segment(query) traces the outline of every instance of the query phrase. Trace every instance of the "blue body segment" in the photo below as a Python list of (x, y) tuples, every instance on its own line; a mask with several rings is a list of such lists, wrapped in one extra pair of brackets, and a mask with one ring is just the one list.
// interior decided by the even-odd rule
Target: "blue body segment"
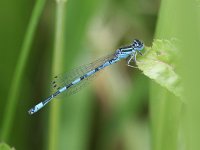
[[(70, 91), (71, 90), (79, 84), (80, 84), (87, 79), (91, 78), (92, 76), (98, 72), (106, 67), (111, 65), (123, 59), (128, 59), (128, 66), (132, 67), (134, 67), (130, 65), (131, 60), (132, 61), (136, 61), (136, 57), (137, 53), (142, 54), (140, 51), (144, 48), (144, 44), (140, 41), (136, 39), (135, 39), (131, 45), (117, 49), (114, 54), (111, 55), (104, 58), (91, 63), (89, 65), (79, 69), (74, 71), (76, 74), (75, 78), (70, 79), (72, 80), (67, 80), (68, 76), (64, 76), (60, 77), (56, 76), (55, 79), (57, 80), (52, 82), (53, 83), (53, 87), (56, 88), (57, 86), (56, 81), (57, 81), (60, 80), (58, 89), (51, 95), (43, 101), (39, 103), (33, 107), (28, 111), (29, 114), (33, 114), (40, 110), (42, 108), (54, 98), (64, 92)], [(77, 72), (75, 71), (80, 72), (82, 73), (76, 73)]]

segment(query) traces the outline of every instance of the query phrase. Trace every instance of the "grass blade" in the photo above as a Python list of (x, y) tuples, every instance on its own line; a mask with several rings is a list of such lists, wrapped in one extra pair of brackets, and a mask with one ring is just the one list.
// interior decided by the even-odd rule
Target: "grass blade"
[[(62, 72), (63, 58), (63, 54), (64, 48), (63, 50), (64, 43), (63, 39), (64, 39), (63, 35), (64, 31), (64, 21), (65, 3), (66, 5), (65, 0), (57, 0), (56, 3), (56, 19), (55, 34), (54, 53), (52, 70), (53, 74), (57, 74), (61, 72)], [(60, 102), (58, 101), (53, 101), (55, 102), (51, 103), (50, 116), (50, 122), (49, 135), (50, 133), (49, 140), (48, 149), (50, 150), (54, 150), (58, 148), (58, 138), (54, 138), (57, 137), (58, 137), (59, 125), (59, 118)]]
[(15, 71), (13, 75), (12, 83), (10, 89), (8, 93), (8, 99), (7, 104), (5, 108), (4, 118), (2, 122), (3, 122), (1, 134), (1, 138), (5, 140), (7, 140), (9, 137), (15, 112), (17, 106), (17, 102), (20, 90), (20, 83), (22, 79), (25, 67), (30, 51), (33, 40), (34, 34), (40, 17), (43, 10), (44, 6), (46, 0), (37, 0), (37, 1), (34, 7), (33, 12), (31, 16), (30, 22), (29, 22), (28, 26), (23, 43), (22, 44), (21, 52), (16, 66)]

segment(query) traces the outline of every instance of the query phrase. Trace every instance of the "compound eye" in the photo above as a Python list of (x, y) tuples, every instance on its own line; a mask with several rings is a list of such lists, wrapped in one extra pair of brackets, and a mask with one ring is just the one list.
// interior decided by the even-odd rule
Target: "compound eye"
[(133, 45), (137, 47), (137, 46), (141, 45), (141, 42), (139, 40), (135, 39), (133, 43)]
[(133, 48), (140, 50), (141, 49), (145, 46), (143, 44), (140, 40), (136, 39), (133, 41), (132, 47), (133, 45)]

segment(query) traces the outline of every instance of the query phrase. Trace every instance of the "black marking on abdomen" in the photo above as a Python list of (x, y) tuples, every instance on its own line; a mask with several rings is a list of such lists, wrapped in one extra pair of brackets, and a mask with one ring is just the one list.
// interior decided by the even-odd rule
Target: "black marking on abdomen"
[(60, 91), (58, 91), (54, 93), (53, 96), (54, 97), (58, 95), (59, 93), (60, 95)]
[(82, 76), (81, 75), (80, 80), (83, 80), (85, 77), (86, 76)]
[[(110, 60), (109, 61), (110, 64), (114, 63), (113, 62), (113, 61), (114, 61), (118, 58), (116, 57)], [(114, 64), (115, 63), (116, 63), (115, 61)]]
[(49, 102), (52, 98), (52, 96), (49, 96), (49, 97), (41, 103), (44, 105)]
[(67, 89), (73, 85), (71, 82), (70, 84), (66, 86)]
[(104, 68), (104, 64), (103, 64), (97, 68), (99, 69), (97, 70), (100, 70)]
[(108, 61), (110, 62), (108, 63), (112, 64), (113, 61), (117, 59), (115, 58), (112, 59)]
[(99, 70), (98, 66), (96, 69), (95, 67), (95, 72), (99, 71)]

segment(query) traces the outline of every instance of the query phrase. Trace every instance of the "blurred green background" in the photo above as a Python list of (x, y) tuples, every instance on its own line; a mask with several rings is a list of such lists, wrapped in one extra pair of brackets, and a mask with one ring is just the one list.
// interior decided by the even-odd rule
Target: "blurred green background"
[[(0, 1), (0, 57), (0, 68), (1, 72), (0, 85), (0, 143), (4, 142), (18, 150), (37, 149), (60, 150), (156, 150), (199, 149), (199, 132), (198, 127), (200, 123), (198, 119), (199, 94), (197, 86), (199, 82), (199, 59), (198, 54), (200, 35), (199, 37), (200, 4), (198, 0), (187, 1), (175, 0), (71, 0), (38, 0), (32, 1), (21, 0), (17, 1)], [(166, 39), (177, 38), (182, 40), (181, 51), (182, 60), (176, 64), (180, 67), (178, 71), (183, 79), (186, 91), (184, 96), (186, 101), (190, 103), (189, 107), (175, 96), (146, 77), (140, 70), (127, 67), (125, 60), (110, 67), (101, 72), (91, 84), (76, 94), (69, 97), (62, 97), (53, 101), (36, 114), (30, 116), (27, 112), (31, 107), (50, 95), (50, 81), (53, 76), (59, 74), (113, 52), (118, 48), (132, 42), (136, 38), (141, 39), (147, 46), (151, 46), (154, 39)], [(188, 71), (192, 65), (194, 69)], [(187, 64), (185, 60), (189, 60)]]

